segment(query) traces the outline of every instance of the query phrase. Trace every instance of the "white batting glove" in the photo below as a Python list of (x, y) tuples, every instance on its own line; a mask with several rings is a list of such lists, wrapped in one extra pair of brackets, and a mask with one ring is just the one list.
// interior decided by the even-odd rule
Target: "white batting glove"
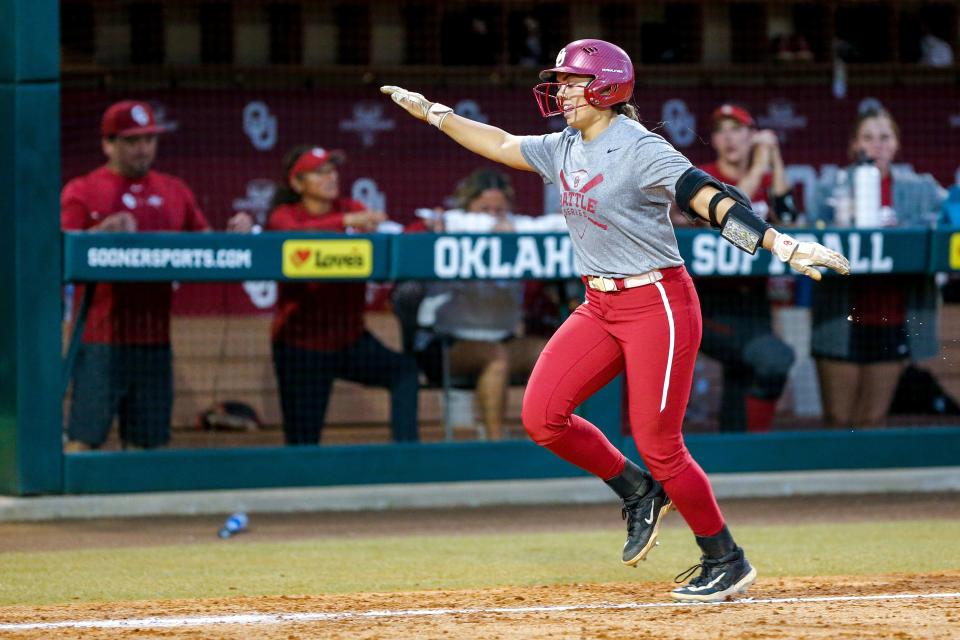
[(849, 275), (849, 262), (844, 256), (816, 242), (798, 242), (795, 238), (783, 233), (779, 233), (774, 241), (772, 253), (783, 262), (787, 262), (795, 270), (817, 281), (821, 281), (822, 273), (814, 267), (825, 267), (833, 270), (843, 275)]
[(443, 121), (454, 110), (445, 105), (427, 100), (423, 95), (395, 86), (381, 86), (380, 91), (385, 94), (390, 96), (392, 100), (418, 119), (427, 121), (431, 125), (441, 128)]

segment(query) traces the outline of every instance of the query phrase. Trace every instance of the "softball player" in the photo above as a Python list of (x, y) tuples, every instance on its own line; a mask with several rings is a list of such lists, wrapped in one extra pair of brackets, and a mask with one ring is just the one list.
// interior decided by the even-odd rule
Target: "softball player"
[[(818, 243), (799, 242), (777, 231), (752, 212), (746, 196), (695, 167), (662, 138), (642, 127), (630, 102), (634, 86), (634, 67), (626, 52), (609, 42), (588, 39), (572, 42), (559, 52), (555, 67), (542, 71), (534, 93), (543, 116), (562, 115), (568, 126), (559, 133), (522, 137), (456, 115), (451, 108), (396, 86), (380, 88), (410, 114), (433, 125), (470, 151), (514, 168), (536, 172), (562, 188), (561, 205), (587, 291), (586, 299), (549, 340), (533, 371), (523, 401), (522, 420), (531, 438), (562, 458), (602, 478), (621, 497), (628, 531), (622, 562), (634, 566), (654, 546), (663, 516), (674, 506), (689, 524), (704, 555), (686, 574), (701, 573), (671, 593), (674, 599), (686, 601), (721, 601), (748, 588), (757, 575), (727, 529), (706, 476), (684, 446), (681, 429), (702, 329), (698, 297), (681, 259), (668, 213), (673, 199), (686, 214), (706, 218), (729, 241), (750, 254), (762, 246), (799, 271), (819, 281), (821, 265), (847, 274), (847, 259)], [(650, 474), (623, 456), (594, 425), (572, 413), (577, 406), (623, 371), (629, 386), (629, 421), (636, 444)]]

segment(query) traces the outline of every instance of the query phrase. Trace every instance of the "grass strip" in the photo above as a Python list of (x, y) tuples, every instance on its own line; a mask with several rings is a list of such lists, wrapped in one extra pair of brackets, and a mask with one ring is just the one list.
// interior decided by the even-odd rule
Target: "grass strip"
[[(258, 539), (256, 529), (235, 539), (178, 546), (0, 554), (0, 605), (38, 605), (77, 602), (210, 598), (237, 596), (286, 595), (480, 588), (513, 585), (647, 581), (669, 582), (679, 572), (697, 562), (699, 553), (688, 530), (673, 526), (661, 532), (661, 544), (637, 570), (620, 565), (621, 533), (612, 531), (443, 536), (412, 536), (357, 539), (325, 539), (276, 542)], [(960, 568), (960, 558), (954, 541), (960, 540), (960, 521), (929, 520), (892, 522), (734, 527), (733, 532), (762, 577), (858, 575), (923, 572)]]

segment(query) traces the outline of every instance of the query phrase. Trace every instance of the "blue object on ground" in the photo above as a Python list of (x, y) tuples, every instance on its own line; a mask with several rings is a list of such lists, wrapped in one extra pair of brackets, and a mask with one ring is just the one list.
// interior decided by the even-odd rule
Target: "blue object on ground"
[(225, 539), (229, 538), (235, 534), (246, 530), (249, 520), (247, 514), (243, 512), (237, 512), (228, 517), (224, 525), (218, 532), (219, 537)]

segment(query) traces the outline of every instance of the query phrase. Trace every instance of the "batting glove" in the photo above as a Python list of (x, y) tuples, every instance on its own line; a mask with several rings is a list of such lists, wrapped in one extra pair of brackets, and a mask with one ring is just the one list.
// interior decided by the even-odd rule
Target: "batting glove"
[(395, 86), (382, 86), (380, 89), (382, 93), (389, 95), (394, 102), (418, 119), (427, 121), (431, 125), (441, 128), (443, 121), (454, 110), (445, 105), (427, 100), (423, 95)]
[(779, 233), (774, 241), (772, 251), (781, 261), (786, 262), (795, 270), (817, 281), (821, 281), (822, 273), (814, 267), (826, 267), (844, 275), (849, 275), (849, 262), (844, 256), (816, 242), (799, 242), (787, 234)]

